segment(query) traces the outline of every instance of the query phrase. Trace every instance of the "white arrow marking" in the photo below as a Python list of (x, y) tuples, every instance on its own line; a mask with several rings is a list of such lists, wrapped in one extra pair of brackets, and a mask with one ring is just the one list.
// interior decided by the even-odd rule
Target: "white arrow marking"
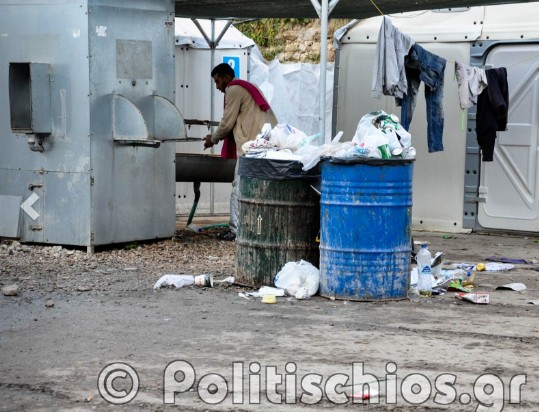
[(261, 228), (262, 220), (263, 220), (260, 214), (257, 219), (257, 235), (260, 235), (261, 233)]
[(36, 193), (32, 193), (21, 205), (21, 209), (27, 213), (32, 220), (35, 220), (40, 216), (38, 212), (32, 207), (40, 198)]

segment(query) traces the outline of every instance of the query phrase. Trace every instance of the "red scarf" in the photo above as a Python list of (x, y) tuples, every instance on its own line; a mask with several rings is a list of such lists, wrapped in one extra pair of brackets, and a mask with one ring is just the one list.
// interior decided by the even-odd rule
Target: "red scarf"
[[(270, 106), (258, 88), (252, 84), (248, 82), (243, 80), (238, 79), (232, 81), (228, 83), (227, 87), (234, 85), (240, 86), (246, 89), (250, 94), (262, 111), (267, 112), (270, 108)], [(237, 150), (233, 134), (233, 132), (231, 132), (224, 140), (221, 152), (221, 157), (229, 159), (237, 159)], [(226, 98), (225, 100), (225, 108), (226, 106)]]

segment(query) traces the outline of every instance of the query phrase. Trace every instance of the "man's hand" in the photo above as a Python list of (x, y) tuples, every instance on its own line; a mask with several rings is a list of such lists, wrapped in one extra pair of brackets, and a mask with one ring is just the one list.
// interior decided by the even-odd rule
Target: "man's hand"
[(204, 142), (204, 150), (208, 148), (210, 148), (215, 145), (214, 144), (211, 140), (211, 134), (208, 134), (203, 138)]

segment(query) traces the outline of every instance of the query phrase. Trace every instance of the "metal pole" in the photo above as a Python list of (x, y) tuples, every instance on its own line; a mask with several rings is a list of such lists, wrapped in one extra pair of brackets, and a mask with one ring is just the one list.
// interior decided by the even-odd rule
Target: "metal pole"
[[(211, 41), (210, 46), (211, 52), (210, 65), (211, 63), (210, 72), (215, 66), (215, 20), (211, 18)], [(213, 81), (212, 79), (210, 85), (211, 89), (211, 93), (210, 104), (211, 105), (210, 112), (210, 120), (213, 121), (215, 116), (214, 105), (214, 99), (215, 87), (213, 87)], [(215, 186), (213, 182), (210, 185), (210, 215), (214, 215), (214, 196)], [(213, 133), (215, 129), (213, 126), (210, 131)], [(212, 146), (211, 151), (213, 155), (214, 150)]]
[(326, 112), (325, 108), (326, 96), (326, 84), (327, 62), (327, 47), (328, 25), (329, 10), (328, 9), (328, 0), (322, 0), (321, 5), (321, 13), (320, 17), (321, 23), (320, 50), (320, 80), (319, 84), (320, 86), (319, 95), (319, 115), (320, 123), (319, 130), (322, 142), (327, 143), (331, 141), (331, 136), (326, 136)]

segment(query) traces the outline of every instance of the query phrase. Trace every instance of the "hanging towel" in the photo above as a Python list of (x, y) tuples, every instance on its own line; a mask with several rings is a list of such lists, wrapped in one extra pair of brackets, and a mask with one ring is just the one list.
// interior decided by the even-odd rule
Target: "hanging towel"
[(477, 67), (472, 67), (457, 61), (455, 63), (455, 73), (458, 86), (458, 91), (460, 106), (463, 110), (471, 107), (477, 104), (478, 97), (488, 84), (485, 69)]
[(509, 97), (507, 77), (507, 71), (505, 67), (485, 70), (488, 86), (478, 97), (476, 128), (477, 140), (482, 152), (482, 161), (493, 161), (493, 155), (497, 131), (503, 131), (507, 130), (507, 119), (509, 104)]

